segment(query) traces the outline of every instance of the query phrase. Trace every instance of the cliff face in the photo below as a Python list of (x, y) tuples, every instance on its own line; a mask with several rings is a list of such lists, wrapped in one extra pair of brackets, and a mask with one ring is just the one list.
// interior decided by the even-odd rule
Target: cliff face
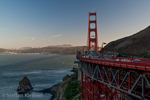
[(145, 29), (137, 33), (130, 36), (119, 39), (111, 42), (106, 45), (104, 49), (108, 49), (106, 50), (111, 51), (111, 48), (113, 48), (115, 52), (117, 52), (121, 54), (131, 55), (129, 54), (131, 54), (131, 50), (128, 48), (131, 47), (133, 48), (133, 55), (140, 56), (141, 54), (148, 53), (146, 54), (150, 55), (150, 26)]

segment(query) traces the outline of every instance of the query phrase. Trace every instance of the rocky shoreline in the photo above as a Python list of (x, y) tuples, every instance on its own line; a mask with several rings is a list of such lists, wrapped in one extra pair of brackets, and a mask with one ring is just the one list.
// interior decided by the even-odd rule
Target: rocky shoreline
[[(49, 93), (53, 95), (52, 96), (50, 100), (54, 100), (59, 98), (60, 94), (59, 90), (59, 86), (62, 85), (62, 84), (64, 81), (60, 83), (58, 83), (49, 88), (47, 88), (43, 90), (35, 91), (33, 92), (41, 92), (45, 94), (45, 93)], [(61, 99), (64, 100), (66, 99)], [(64, 98), (64, 97), (63, 96), (63, 98)]]
[(65, 90), (67, 86), (69, 80), (70, 82), (71, 78), (73, 78), (75, 74), (75, 73), (77, 70), (78, 69), (72, 69), (74, 70), (70, 70), (73, 72), (74, 72), (74, 73), (69, 76), (69, 75), (64, 76), (63, 78), (63, 82), (59, 83), (56, 84), (49, 88), (42, 90), (38, 91), (34, 91), (37, 92), (48, 93), (52, 94), (52, 96), (50, 100), (66, 100), (64, 93)]
[(75, 71), (76, 72), (78, 71), (76, 70), (78, 69), (74, 68), (70, 71), (75, 72), (69, 76), (69, 75), (64, 76), (63, 78), (63, 82), (57, 84), (52, 87), (50, 93), (53, 95), (51, 99), (49, 100), (66, 100), (64, 90), (65, 92), (66, 86), (67, 88), (68, 83), (72, 78), (76, 77)]
[(57, 83), (59, 84), (56, 84), (49, 88), (42, 90), (38, 91), (34, 91), (37, 92), (48, 93), (52, 94), (52, 96), (50, 100), (52, 100), (57, 96), (57, 92), (53, 89), (56, 87), (61, 83)]
[(57, 97), (57, 92), (52, 89), (54, 88), (61, 83), (57, 83), (59, 84), (55, 84), (55, 85), (51, 87), (50, 92), (51, 95), (52, 93), (52, 96), (50, 100), (52, 100)]

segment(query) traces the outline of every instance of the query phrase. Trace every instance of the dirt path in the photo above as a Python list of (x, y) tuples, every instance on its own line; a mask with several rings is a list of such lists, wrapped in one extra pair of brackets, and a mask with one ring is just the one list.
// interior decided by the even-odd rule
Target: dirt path
[(80, 93), (74, 97), (73, 100), (82, 100), (77, 98), (82, 94)]
[(59, 100), (66, 100), (66, 97), (65, 99), (64, 94), (63, 85), (67, 83), (70, 79), (70, 78), (62, 82), (60, 86), (59, 87), (59, 91), (60, 95), (59, 96)]

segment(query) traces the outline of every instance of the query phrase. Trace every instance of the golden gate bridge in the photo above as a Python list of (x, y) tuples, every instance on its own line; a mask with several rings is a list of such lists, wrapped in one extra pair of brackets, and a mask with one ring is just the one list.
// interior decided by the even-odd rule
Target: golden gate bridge
[[(102, 48), (100, 53), (98, 50), (98, 44), (97, 23), (97, 14), (96, 12), (94, 13), (89, 13), (88, 28), (88, 49), (84, 50), (85, 46), (83, 49), (83, 52), (77, 50), (77, 54), (76, 58), (80, 61), (79, 66), (80, 64), (82, 87), (82, 100), (150, 100), (150, 59), (138, 58), (132, 58), (118, 57), (114, 56), (114, 54), (110, 57), (103, 55), (103, 44), (105, 44), (106, 43), (102, 43)], [(90, 20), (90, 16), (95, 16), (95, 20)], [(95, 24), (95, 28), (91, 28), (91, 24)]]

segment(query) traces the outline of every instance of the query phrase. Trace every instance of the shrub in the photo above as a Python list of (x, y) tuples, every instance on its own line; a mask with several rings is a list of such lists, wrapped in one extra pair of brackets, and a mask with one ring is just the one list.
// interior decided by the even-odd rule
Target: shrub
[(65, 90), (65, 96), (68, 100), (72, 100), (80, 91), (81, 93), (81, 89), (80, 82), (76, 81), (70, 81), (69, 80), (68, 85)]

